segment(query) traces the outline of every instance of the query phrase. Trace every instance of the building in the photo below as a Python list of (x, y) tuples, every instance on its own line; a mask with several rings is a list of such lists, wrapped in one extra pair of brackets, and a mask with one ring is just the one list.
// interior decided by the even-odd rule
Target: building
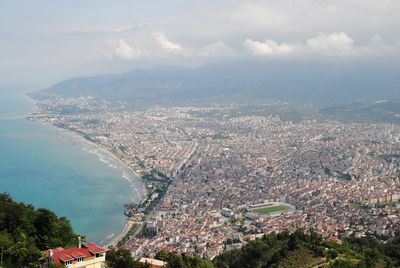
[(232, 210), (227, 208), (222, 208), (220, 212), (223, 216), (229, 218), (233, 217), (234, 214)]
[(96, 244), (91, 242), (87, 243), (81, 243), (80, 241), (78, 247), (73, 247), (65, 249), (61, 247), (44, 251), (44, 252), (49, 258), (49, 263), (60, 264), (70, 268), (105, 268), (105, 260), (106, 250)]
[(139, 260), (140, 263), (144, 263), (150, 265), (149, 267), (152, 268), (160, 268), (165, 267), (167, 263), (163, 261), (155, 259), (149, 258), (144, 258), (144, 257)]

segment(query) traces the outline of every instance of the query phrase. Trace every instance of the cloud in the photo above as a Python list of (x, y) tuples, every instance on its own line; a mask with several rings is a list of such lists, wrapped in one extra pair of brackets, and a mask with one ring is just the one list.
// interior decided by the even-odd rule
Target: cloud
[(122, 39), (120, 39), (117, 46), (114, 50), (115, 55), (116, 55), (121, 58), (131, 60), (140, 57), (141, 53), (141, 51), (135, 49), (129, 45)]
[(330, 55), (354, 55), (356, 52), (353, 46), (354, 41), (344, 32), (335, 32), (330, 34), (320, 33), (315, 37), (307, 40), (306, 43), (306, 47), (313, 52), (317, 54)]
[[(320, 56), (352, 56), (365, 54), (366, 48), (354, 46), (354, 42), (352, 38), (348, 36), (345, 32), (334, 32), (329, 34), (323, 33), (319, 33), (314, 37), (307, 40), (303, 44), (302, 42), (284, 43), (279, 44), (278, 42), (267, 38), (264, 42), (255, 41), (249, 38), (244, 41), (244, 46), (248, 53), (255, 55), (262, 56), (285, 55), (293, 54), (297, 55)], [(374, 41), (375, 45), (382, 46), (383, 41), (375, 37)]]
[(391, 45), (386, 44), (382, 37), (378, 34), (374, 34), (371, 38), (366, 44), (366, 45), (360, 48), (360, 50), (363, 54), (368, 55), (375, 55), (373, 56), (382, 55), (399, 55), (400, 53), (400, 43), (398, 43)]
[(222, 41), (218, 41), (218, 42), (213, 43), (201, 48), (199, 48), (196, 54), (201, 57), (208, 58), (215, 58), (219, 57), (223, 58), (236, 57), (240, 54), (238, 52), (227, 45), (223, 42)]
[(182, 51), (183, 49), (181, 45), (177, 43), (175, 43), (169, 40), (164, 33), (158, 32), (154, 33), (153, 32), (152, 36), (157, 42), (161, 47), (161, 48), (169, 53), (174, 54), (176, 54)]
[[(400, 23), (400, 0), (343, 0), (327, 1), (315, 0), (245, 1), (241, 0), (201, 1), (159, 1), (157, 10), (150, 1), (141, 1), (139, 5), (133, 1), (94, 1), (97, 5), (84, 4), (77, 14), (75, 5), (70, 5), (68, 0), (47, 1), (46, 9), (40, 8), (35, 1), (27, 0), (24, 9), (32, 11), (35, 16), (26, 16), (26, 12), (21, 12), (21, 5), (14, 1), (6, 1), (3, 10), (9, 15), (0, 21), (0, 49), (2, 56), (0, 67), (6, 70), (18, 64), (21, 68), (13, 78), (18, 82), (21, 74), (32, 73), (31, 78), (36, 81), (38, 69), (36, 65), (28, 63), (42, 62), (44, 73), (48, 72), (49, 80), (64, 77), (100, 72), (119, 72), (135, 67), (165, 64), (195, 66), (223, 57), (230, 57), (232, 50), (243, 57), (253, 55), (260, 57), (282, 56), (287, 57), (323, 57), (333, 55), (339, 55), (347, 57), (385, 57), (400, 56), (400, 31), (398, 31)], [(53, 75), (56, 71), (54, 66), (58, 67), (57, 77)], [(104, 20), (104, 14), (109, 15), (107, 21)], [(0, 78), (9, 79), (7, 74)], [(47, 70), (44, 63), (49, 64)]]
[(149, 26), (152, 24), (146, 23), (138, 23), (134, 24), (128, 25), (113, 29), (113, 30), (110, 31), (115, 32), (121, 32), (130, 31), (136, 28), (145, 27), (145, 26)]
[(249, 38), (247, 38), (244, 42), (245, 47), (248, 52), (254, 55), (262, 55), (266, 56), (271, 55), (282, 55), (289, 54), (294, 52), (296, 48), (296, 45), (292, 45), (284, 43), (280, 44), (279, 44), (275, 41), (268, 39), (267, 39), (263, 42), (255, 41)]

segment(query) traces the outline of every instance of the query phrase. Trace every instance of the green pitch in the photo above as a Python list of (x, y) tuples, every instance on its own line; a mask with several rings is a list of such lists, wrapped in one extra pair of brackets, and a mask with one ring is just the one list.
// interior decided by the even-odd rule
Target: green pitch
[(253, 213), (254, 212), (258, 214), (266, 214), (278, 212), (285, 212), (290, 210), (291, 208), (287, 206), (282, 205), (278, 205), (276, 206), (264, 207), (253, 209)]

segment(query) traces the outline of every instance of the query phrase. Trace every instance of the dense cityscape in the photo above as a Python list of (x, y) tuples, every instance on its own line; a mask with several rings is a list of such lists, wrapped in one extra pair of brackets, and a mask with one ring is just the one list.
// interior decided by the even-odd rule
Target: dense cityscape
[(265, 114), (231, 113), (239, 108), (233, 106), (215, 107), (158, 107), (139, 110), (126, 109), (123, 103), (116, 105), (84, 97), (72, 99), (57, 98), (39, 100), (37, 113), (31, 118), (77, 132), (89, 140), (107, 148), (122, 160), (143, 180), (147, 194), (141, 204), (126, 204), (125, 213), (130, 220), (132, 229), (122, 241), (123, 247), (130, 250), (135, 257), (152, 256), (162, 249), (212, 259), (224, 251), (241, 247), (249, 241), (266, 234), (301, 228), (317, 232), (325, 238), (337, 241), (349, 236), (362, 237), (367, 235), (382, 238), (393, 237), (400, 226), (399, 210), (400, 186), (400, 126), (393, 124), (374, 124), (342, 123), (329, 120), (311, 118), (295, 122), (280, 119), (277, 115)]
[(1, 2), (0, 17), (0, 268), (368, 268), (400, 268), (400, 15), (400, 1), (320, 0), (125, 1), (14, 0)]

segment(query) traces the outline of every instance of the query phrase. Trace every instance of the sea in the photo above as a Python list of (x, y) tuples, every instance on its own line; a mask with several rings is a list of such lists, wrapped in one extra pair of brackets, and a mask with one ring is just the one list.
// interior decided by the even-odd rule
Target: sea
[(54, 211), (57, 215), (66, 217), (70, 220), (75, 232), (84, 235), (87, 241), (93, 241), (100, 244), (105, 245), (121, 232), (125, 228), (124, 204), (140, 201), (142, 185), (139, 179), (122, 163), (107, 153), (104, 149), (87, 142), (76, 134), (39, 122), (27, 120), (25, 116), (32, 113), (36, 109), (34, 104), (24, 93), (9, 93), (1, 92), (0, 97), (0, 192), (7, 192), (17, 201), (31, 204), (36, 208), (46, 208)]

